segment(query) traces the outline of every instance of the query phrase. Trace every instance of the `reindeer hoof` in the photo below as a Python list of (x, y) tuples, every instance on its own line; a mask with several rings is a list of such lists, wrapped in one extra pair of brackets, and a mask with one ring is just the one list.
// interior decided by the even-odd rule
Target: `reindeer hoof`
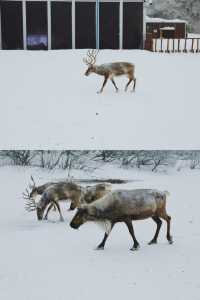
[(133, 246), (130, 250), (132, 251), (136, 251), (139, 250), (140, 246), (138, 244), (137, 246)]
[(64, 222), (64, 219), (62, 218), (61, 217), (60, 222)]
[(157, 244), (157, 240), (151, 240), (148, 244), (148, 245)]
[(172, 236), (168, 236), (167, 239), (169, 243), (169, 244), (173, 244), (173, 240)]
[(97, 250), (104, 250), (104, 247), (102, 246), (98, 246), (94, 249)]

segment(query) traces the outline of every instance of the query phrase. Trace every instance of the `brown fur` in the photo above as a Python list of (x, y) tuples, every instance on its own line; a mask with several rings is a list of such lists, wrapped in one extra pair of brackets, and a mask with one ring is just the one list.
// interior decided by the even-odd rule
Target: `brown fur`
[(82, 188), (81, 186), (71, 182), (59, 182), (61, 183), (56, 183), (47, 187), (43, 193), (38, 206), (37, 211), (38, 218), (40, 221), (43, 217), (43, 214), (46, 208), (48, 207), (47, 211), (45, 215), (44, 219), (47, 219), (49, 211), (55, 206), (58, 210), (60, 215), (60, 220), (63, 221), (64, 219), (62, 215), (60, 207), (58, 201), (64, 201), (71, 200), (70, 211), (81, 205), (81, 203), (90, 203), (104, 196), (110, 189), (110, 185), (104, 184), (98, 184), (94, 186), (90, 187), (86, 189)]
[(70, 224), (71, 227), (77, 229), (84, 223), (88, 221), (93, 221), (108, 222), (110, 225), (110, 230), (106, 231), (102, 242), (99, 244), (98, 249), (103, 249), (108, 236), (114, 225), (118, 222), (124, 222), (128, 228), (129, 232), (133, 238), (134, 244), (131, 250), (135, 250), (138, 248), (139, 244), (135, 236), (133, 227), (132, 220), (142, 220), (151, 217), (155, 223), (156, 221), (157, 227), (156, 232), (153, 238), (148, 244), (153, 244), (157, 243), (157, 240), (162, 223), (161, 219), (164, 219), (167, 223), (167, 240), (172, 244), (172, 238), (170, 234), (170, 225), (171, 217), (167, 214), (166, 209), (166, 198), (167, 192), (161, 192), (157, 190), (143, 189), (139, 189), (137, 190), (118, 190), (111, 192), (107, 193), (104, 197), (90, 204), (84, 205), (78, 209), (78, 211), (72, 220)]
[(133, 91), (135, 91), (136, 84), (135, 71), (135, 65), (131, 63), (127, 62), (116, 62), (105, 64), (99, 65), (95, 65), (96, 59), (98, 52), (99, 51), (91, 50), (93, 51), (88, 51), (87, 56), (87, 57), (84, 61), (88, 66), (88, 68), (85, 73), (86, 76), (88, 76), (92, 73), (94, 73), (101, 76), (104, 76), (104, 81), (99, 93), (102, 93), (105, 86), (108, 80), (109, 79), (110, 79), (115, 88), (116, 92), (118, 92), (118, 88), (114, 80), (114, 77), (125, 75), (127, 76), (129, 80), (125, 87), (125, 91), (127, 91), (129, 85), (133, 80), (134, 84), (133, 87)]

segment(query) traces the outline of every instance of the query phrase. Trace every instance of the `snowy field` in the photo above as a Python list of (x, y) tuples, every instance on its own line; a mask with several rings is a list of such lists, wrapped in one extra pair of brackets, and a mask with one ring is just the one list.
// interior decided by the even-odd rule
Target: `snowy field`
[[(133, 244), (124, 224), (117, 224), (110, 236), (105, 251), (94, 251), (95, 246), (102, 240), (103, 233), (95, 224), (89, 223), (84, 225), (77, 231), (70, 228), (69, 223), (74, 213), (67, 211), (67, 204), (62, 206), (66, 222), (60, 224), (57, 220), (58, 216), (54, 213), (51, 214), (49, 221), (38, 222), (34, 213), (26, 213), (21, 195), (28, 183), (31, 173), (40, 183), (50, 180), (64, 178), (65, 173), (60, 171), (49, 172), (31, 168), (1, 167), (0, 172), (1, 191), (0, 212), (0, 234), (1, 238), (0, 273), (0, 299), (7, 300), (15, 299), (26, 300), (53, 300), (112, 299), (118, 300), (125, 299), (143, 299), (166, 300), (170, 299), (193, 300), (199, 300), (200, 290), (199, 268), (200, 238), (200, 222), (199, 213), (200, 207), (199, 194), (200, 170), (162, 173), (155, 173), (140, 171), (117, 169), (109, 167), (96, 171), (92, 176), (103, 177), (129, 178), (135, 181), (120, 186), (120, 188), (156, 188), (170, 191), (171, 195), (168, 199), (167, 209), (172, 218), (172, 232), (175, 244), (169, 245), (165, 239), (166, 227), (163, 223), (158, 244), (150, 246), (146, 244), (153, 236), (156, 227), (152, 220), (140, 221), (134, 223), (136, 235), (141, 245), (140, 250), (135, 252), (128, 251)], [(90, 174), (79, 173), (73, 174), (79, 178), (92, 178)], [(90, 80), (87, 84), (94, 88)], [(116, 184), (113, 189), (119, 188)], [(30, 118), (34, 117), (30, 112)]]
[(199, 116), (200, 105), (199, 98), (199, 84), (200, 54), (157, 54), (144, 51), (113, 51), (109, 50), (101, 51), (97, 61), (98, 64), (115, 61), (129, 61), (135, 63), (136, 67), (137, 86), (135, 93), (123, 91), (127, 78), (116, 78), (120, 91), (117, 95), (110, 81), (107, 85), (103, 94), (96, 93), (101, 87), (103, 78), (94, 74), (88, 78), (84, 76), (86, 68), (82, 60), (87, 50), (68, 51), (51, 51), (47, 52), (39, 51), (0, 51), (0, 86), (1, 98), (0, 121), (0, 149), (14, 148), (19, 149), (62, 149), (67, 148), (80, 149), (153, 149), (196, 149), (200, 147), (200, 142), (198, 138), (200, 121)]

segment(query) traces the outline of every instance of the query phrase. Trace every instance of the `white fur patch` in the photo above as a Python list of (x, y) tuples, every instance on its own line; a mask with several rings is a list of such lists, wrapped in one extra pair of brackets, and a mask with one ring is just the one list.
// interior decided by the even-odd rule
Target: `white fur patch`
[(111, 229), (111, 222), (108, 220), (104, 220), (106, 221), (95, 221), (95, 222), (102, 230), (108, 234), (110, 233)]

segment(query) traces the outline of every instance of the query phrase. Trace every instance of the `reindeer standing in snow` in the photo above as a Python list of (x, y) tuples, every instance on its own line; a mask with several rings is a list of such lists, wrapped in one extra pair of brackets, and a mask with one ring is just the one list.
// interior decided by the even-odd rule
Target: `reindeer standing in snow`
[(162, 223), (161, 219), (164, 219), (167, 223), (167, 239), (170, 244), (173, 242), (170, 232), (170, 224), (171, 218), (166, 211), (166, 197), (169, 192), (162, 192), (157, 190), (145, 189), (137, 189), (135, 190), (118, 190), (108, 193), (102, 198), (90, 204), (82, 205), (77, 212), (70, 224), (71, 228), (78, 229), (83, 224), (88, 221), (100, 222), (105, 225), (106, 231), (102, 242), (98, 245), (97, 249), (104, 249), (105, 243), (114, 225), (118, 222), (124, 222), (128, 228), (130, 234), (133, 240), (133, 246), (130, 250), (136, 250), (139, 248), (139, 244), (135, 236), (134, 229), (133, 230), (132, 220), (142, 220), (148, 218), (152, 218), (157, 225), (157, 229), (153, 238), (148, 244), (156, 244), (159, 233)]
[(88, 50), (87, 55), (87, 57), (83, 59), (84, 63), (89, 67), (85, 73), (86, 76), (88, 76), (92, 73), (95, 73), (99, 75), (104, 76), (104, 81), (102, 86), (99, 92), (97, 93), (102, 93), (105, 86), (108, 80), (109, 79), (110, 79), (114, 86), (116, 90), (116, 92), (118, 92), (118, 88), (114, 80), (114, 77), (123, 75), (127, 75), (129, 79), (128, 83), (126, 84), (125, 91), (127, 91), (129, 85), (132, 81), (134, 82), (133, 91), (135, 91), (136, 82), (135, 73), (135, 65), (131, 63), (125, 62), (117, 62), (99, 65), (95, 65), (98, 52), (98, 50)]
[(39, 187), (34, 187), (30, 193), (26, 189), (26, 193), (24, 193), (24, 197), (27, 201), (25, 207), (27, 211), (36, 211), (38, 220), (42, 220), (45, 211), (47, 207), (47, 210), (44, 219), (47, 219), (49, 211), (54, 207), (57, 208), (60, 216), (60, 221), (64, 221), (60, 207), (59, 202), (62, 201), (66, 201), (71, 200), (71, 204), (70, 209), (74, 209), (84, 203), (90, 203), (94, 201), (99, 198), (103, 197), (106, 193), (110, 191), (112, 185), (106, 184), (98, 184), (94, 186), (84, 188), (74, 183), (70, 182), (59, 182), (55, 183), (48, 183), (44, 185), (40, 186), (40, 192), (44, 189), (41, 194), (41, 198), (37, 204), (35, 200), (36, 191)]

